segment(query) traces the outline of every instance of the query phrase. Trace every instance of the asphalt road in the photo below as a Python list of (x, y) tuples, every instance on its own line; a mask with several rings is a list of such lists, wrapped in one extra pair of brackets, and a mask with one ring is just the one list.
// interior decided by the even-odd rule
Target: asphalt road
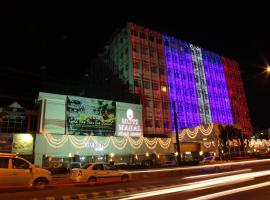
[[(14, 190), (10, 191), (6, 190), (0, 190), (0, 200), (6, 200), (45, 199), (49, 200), (60, 199), (123, 199), (152, 199), (156, 198), (161, 199), (191, 199), (221, 192), (234, 190), (241, 187), (243, 191), (231, 194), (224, 193), (220, 194), (216, 199), (242, 199), (246, 200), (251, 199), (269, 199), (270, 191), (270, 184), (263, 187), (259, 187), (261, 183), (270, 182), (270, 171), (270, 166), (267, 165), (263, 166), (258, 166), (250, 168), (237, 169), (237, 171), (216, 173), (210, 170), (204, 170), (195, 175), (200, 177), (195, 177), (192, 175), (183, 175), (167, 177), (158, 177), (131, 181), (124, 183), (104, 183), (96, 185), (84, 185), (62, 184), (40, 191), (37, 191), (32, 189)], [(255, 189), (243, 188), (252, 185), (257, 185)], [(259, 172), (248, 179), (245, 178), (254, 172)], [(241, 177), (237, 177), (237, 176), (244, 173), (248, 175)], [(267, 171), (267, 174), (257, 174), (263, 171)], [(214, 196), (207, 196), (203, 199), (210, 199)], [(142, 198), (138, 198), (138, 194), (142, 196)], [(222, 177), (227, 179), (221, 179)]]

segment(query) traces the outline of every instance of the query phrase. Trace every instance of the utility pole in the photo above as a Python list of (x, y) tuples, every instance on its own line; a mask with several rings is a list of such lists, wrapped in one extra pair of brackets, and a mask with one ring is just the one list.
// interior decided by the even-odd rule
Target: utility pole
[(172, 104), (173, 104), (174, 118), (175, 130), (176, 134), (176, 138), (177, 152), (178, 153), (177, 158), (178, 166), (182, 165), (181, 164), (181, 155), (180, 146), (179, 137), (178, 128), (177, 117), (176, 110), (175, 101), (173, 101)]

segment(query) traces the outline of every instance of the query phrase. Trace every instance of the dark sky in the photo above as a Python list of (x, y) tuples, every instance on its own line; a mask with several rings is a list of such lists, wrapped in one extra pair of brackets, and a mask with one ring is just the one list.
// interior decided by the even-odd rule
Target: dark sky
[(121, 28), (128, 22), (133, 22), (186, 41), (237, 60), (240, 64), (253, 126), (261, 128), (270, 128), (270, 105), (270, 75), (262, 74), (263, 68), (268, 61), (270, 65), (270, 18), (266, 9), (248, 8), (210, 8), (180, 7), (176, 5), (167, 6), (163, 4), (158, 7), (151, 5), (146, 6), (141, 4), (137, 6), (126, 5), (122, 8), (118, 5), (93, 5), (92, 0), (87, 3), (79, 3), (75, 1), (71, 3), (51, 1), (51, 4), (43, 3), (39, 1), (6, 1), (6, 3), (1, 2), (0, 11), (1, 32), (0, 43), (1, 53), (0, 66), (10, 66), (36, 72), (46, 69), (49, 73), (64, 77), (76, 79), (82, 74), (84, 69), (88, 66), (91, 59), (101, 52), (104, 45), (117, 28)]

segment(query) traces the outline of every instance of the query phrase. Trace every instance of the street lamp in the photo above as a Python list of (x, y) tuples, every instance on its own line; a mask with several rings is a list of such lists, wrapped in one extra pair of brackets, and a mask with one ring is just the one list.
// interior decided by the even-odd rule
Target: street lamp
[(270, 73), (270, 65), (266, 67), (266, 72), (269, 73)]
[(178, 166), (180, 166), (181, 162), (181, 154), (180, 147), (179, 136), (178, 129), (177, 116), (176, 112), (175, 101), (172, 102), (174, 114), (174, 122), (175, 126), (176, 138), (177, 152), (177, 156)]

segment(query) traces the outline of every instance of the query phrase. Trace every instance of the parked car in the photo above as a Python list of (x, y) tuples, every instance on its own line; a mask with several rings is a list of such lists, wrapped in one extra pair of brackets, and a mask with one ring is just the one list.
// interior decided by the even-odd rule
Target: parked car
[(73, 169), (71, 173), (71, 179), (76, 182), (87, 182), (91, 183), (102, 182), (111, 182), (116, 181), (127, 182), (129, 179), (129, 175), (126, 171), (117, 169), (116, 166), (104, 163), (89, 163), (85, 165), (80, 169)]
[(70, 169), (80, 169), (82, 167), (80, 162), (71, 162), (70, 165)]
[(46, 168), (47, 170), (51, 172), (51, 174), (55, 175), (58, 174), (66, 174), (70, 173), (70, 168), (67, 166), (53, 166), (55, 167), (50, 167)]
[(35, 187), (39, 189), (42, 189), (51, 182), (51, 174), (48, 170), (37, 167), (36, 167), (31, 163), (23, 158), (19, 157), (15, 154), (5, 153), (0, 153), (0, 186), (20, 186)]
[(161, 162), (161, 166), (165, 166), (169, 167), (172, 166), (176, 166), (177, 164), (175, 160), (169, 160), (167, 161), (166, 161), (162, 163)]

